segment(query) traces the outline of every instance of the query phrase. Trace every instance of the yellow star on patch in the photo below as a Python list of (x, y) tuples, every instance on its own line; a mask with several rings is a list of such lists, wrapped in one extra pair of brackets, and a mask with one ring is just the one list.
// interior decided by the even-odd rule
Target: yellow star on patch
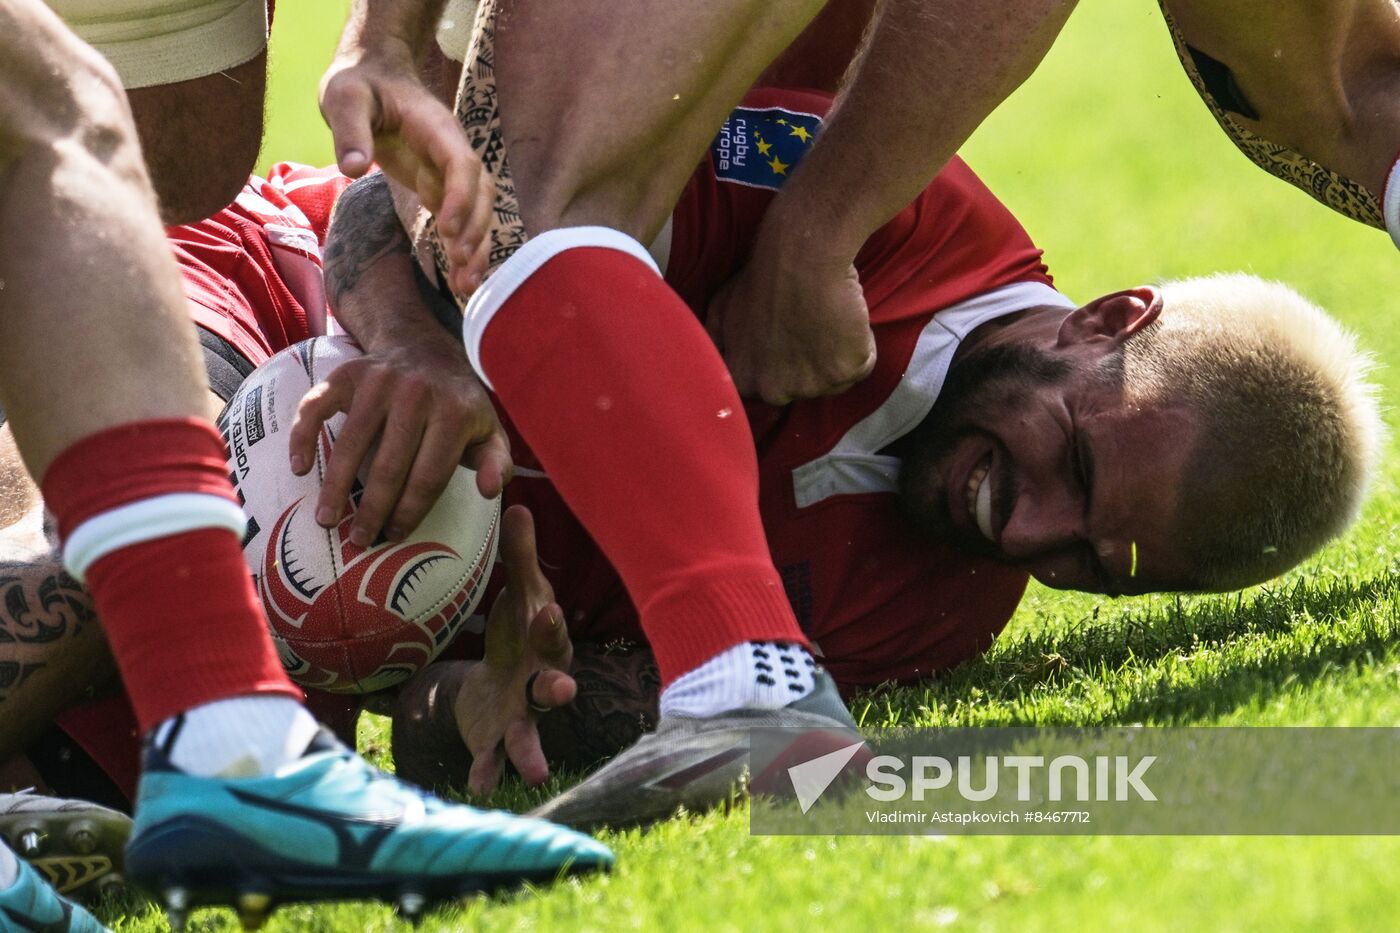
[(786, 174), (791, 165), (783, 162), (775, 156), (768, 164), (775, 174), (782, 175)]
[(773, 146), (759, 138), (757, 146), (760, 155), (767, 156), (770, 152)]
[(784, 125), (784, 126), (788, 125), (786, 119), (780, 118), (775, 121), (779, 125)]
[(797, 126), (790, 129), (790, 135), (796, 137), (804, 143), (808, 142), (813, 136), (805, 127)]

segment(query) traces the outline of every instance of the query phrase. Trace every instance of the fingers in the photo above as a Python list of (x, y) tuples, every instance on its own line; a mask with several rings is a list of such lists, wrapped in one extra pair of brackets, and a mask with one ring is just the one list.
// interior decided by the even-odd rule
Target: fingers
[(421, 438), (421, 446), (416, 446), (411, 466), (394, 490), (397, 499), (386, 535), (393, 541), (401, 541), (417, 527), (432, 509), (452, 478), (462, 456), (462, 433), (455, 423), (445, 423), (430, 421)]
[(369, 83), (342, 72), (330, 76), (323, 87), (320, 100), (321, 112), (333, 135), (338, 168), (345, 175), (356, 178), (365, 174), (372, 164), (374, 148), (374, 128), (380, 121), (379, 105)]
[[(384, 424), (384, 411), (379, 406), (370, 404), (357, 406), (349, 404), (346, 420), (337, 436), (324, 472), (321, 489), (317, 504), (316, 521), (324, 527), (333, 527), (342, 519), (361, 465), (365, 460)], [(368, 546), (369, 541), (362, 541), (363, 533), (358, 535), (352, 530), (351, 541), (360, 546)]]
[(484, 441), (467, 449), (462, 461), (463, 465), (475, 471), (478, 490), (484, 498), (491, 499), (500, 495), (512, 475), (513, 463), (504, 433), (497, 427), (496, 431)]
[(447, 239), (455, 239), (465, 231), (472, 210), (480, 165), (461, 126), (452, 112), (417, 82), (405, 82), (395, 90), (401, 100), (399, 108), (401, 132), (404, 142), (422, 162), (432, 167), (431, 184), (427, 190), (420, 187), (418, 193), (425, 206), (437, 216), (439, 233)]
[(468, 777), (468, 789), (473, 796), (487, 796), (498, 786), (502, 775), (503, 767), (500, 746), (493, 745), (485, 748), (471, 749), (473, 760)]
[[(516, 720), (507, 727), (504, 744), (507, 755), (524, 781), (532, 786), (542, 783), (549, 777), (548, 764), (541, 747), (538, 731), (533, 721)], [(577, 684), (571, 676), (559, 670), (541, 670), (527, 684), (530, 691), (527, 701), (535, 706), (553, 709), (570, 704), (577, 694)]]
[(507, 727), (504, 739), (504, 745), (507, 756), (525, 783), (534, 787), (542, 783), (549, 777), (548, 764), (540, 744), (538, 732), (533, 722), (526, 720), (516, 720)]
[(507, 587), (522, 600), (522, 606), (526, 607), (526, 618), (532, 619), (538, 613), (549, 608), (553, 598), (552, 588), (539, 565), (534, 522), (530, 511), (522, 505), (515, 505), (506, 510), (502, 518), (501, 557), (507, 573)]
[[(315, 448), (322, 425), (335, 414), (344, 410), (347, 414), (324, 469), (321, 488), (316, 507), (316, 521), (324, 527), (334, 527), (342, 519), (360, 466), (384, 424), (384, 411), (374, 403), (355, 404), (355, 381), (347, 363), (325, 382), (313, 388), (302, 400), (294, 423), (291, 450), (293, 470), (304, 474), (315, 461)], [(352, 542), (363, 545), (352, 532)]]
[(473, 154), (472, 160), (476, 175), (471, 212), (461, 233), (443, 242), (450, 267), (449, 282), (455, 293), (462, 295), (470, 294), (479, 286), (489, 266), (491, 242), (489, 234), (495, 203), (496, 188), (494, 178)]
[(460, 270), (467, 278), (468, 293), (480, 285), (488, 269), (491, 243), (489, 234), (495, 205), (496, 191), (495, 180), (485, 168), (481, 165), (474, 207), (463, 238), (467, 243), (476, 242), (476, 251), (469, 257)]
[[(397, 515), (412, 483), (410, 473), (429, 472), (433, 467), (425, 465), (422, 451), (425, 429), (423, 413), (414, 399), (401, 398), (394, 406), (389, 417), (382, 422), (382, 432), (352, 524), (350, 541), (358, 546), (366, 547), (377, 538), (391, 514)], [(393, 526), (389, 538), (400, 542), (407, 532), (412, 530), (431, 506), (446, 483), (446, 477), (433, 495), (406, 526)], [(335, 444), (338, 452), (344, 437)], [(449, 462), (449, 476), (453, 463)], [(328, 481), (332, 472), (328, 469)]]
[(813, 397), (818, 395), (827, 396), (839, 395), (858, 384), (869, 376), (873, 370), (877, 361), (877, 356), (873, 346), (863, 361), (851, 371), (851, 376), (839, 381), (834, 380), (829, 384), (818, 388), (813, 393)]
[[(872, 336), (869, 342), (844, 359), (836, 359), (833, 353), (818, 359), (800, 359), (789, 361), (785, 367), (770, 363), (760, 371), (752, 390), (769, 405), (786, 405), (796, 398), (810, 398), (838, 395), (848, 390), (868, 377), (876, 365), (877, 355)], [(737, 373), (734, 380), (742, 395), (749, 391), (749, 386), (740, 383), (740, 377)]]
[[(550, 602), (532, 616), (527, 629), (527, 643), (531, 651), (544, 663), (560, 670), (568, 670), (572, 659), (572, 646), (567, 627), (564, 622), (562, 608), (555, 603)], [(544, 586), (549, 587), (546, 580)]]
[(331, 417), (347, 408), (354, 391), (350, 387), (321, 383), (313, 388), (304, 396), (297, 409), (289, 435), (290, 468), (297, 475), (305, 475), (316, 461), (316, 448), (322, 427)]
[(545, 669), (535, 674), (533, 682), (529, 682), (530, 692), (527, 700), (536, 706), (554, 709), (562, 707), (572, 703), (577, 694), (577, 684), (573, 677), (562, 671)]

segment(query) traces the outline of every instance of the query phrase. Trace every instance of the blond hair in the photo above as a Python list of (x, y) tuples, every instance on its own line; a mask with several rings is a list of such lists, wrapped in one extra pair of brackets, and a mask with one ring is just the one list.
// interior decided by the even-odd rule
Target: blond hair
[(1202, 436), (1188, 463), (1178, 530), (1192, 557), (1196, 589), (1233, 590), (1280, 575), (1350, 525), (1365, 498), (1385, 435), (1374, 387), (1368, 380), (1373, 360), (1358, 349), (1355, 338), (1319, 308), (1287, 286), (1242, 274), (1225, 274), (1164, 284), (1163, 312), (1154, 323), (1124, 343), (1119, 368), (1130, 399), (1187, 402), (1201, 415)]

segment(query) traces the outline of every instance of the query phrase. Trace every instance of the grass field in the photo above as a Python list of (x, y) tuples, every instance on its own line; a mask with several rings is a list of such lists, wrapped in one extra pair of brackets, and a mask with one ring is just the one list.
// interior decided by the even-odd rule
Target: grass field
[[(620, 859), (612, 876), (438, 911), (422, 929), (832, 929), (930, 927), (997, 929), (1361, 929), (1393, 925), (1400, 840), (1388, 838), (750, 838), (745, 811), (736, 811), (609, 837)], [(1400, 294), (1400, 264), (1385, 234), (1346, 221), (1250, 166), (1219, 132), (1181, 73), (1153, 0), (1086, 0), (1040, 72), (978, 134), (964, 153), (1045, 248), (1062, 290), (1078, 297), (1176, 276), (1236, 269), (1285, 280), (1350, 323), (1385, 366), (1378, 375), (1390, 403), (1400, 397), (1400, 335), (1393, 298)], [(1155, 597), (1110, 602), (1034, 589), (992, 653), (929, 687), (880, 693), (857, 707), (867, 723), (1004, 724), (1395, 725), (1400, 719), (1400, 596), (1396, 584), (1399, 458), (1391, 449), (1378, 493), (1357, 530), (1292, 575), (1234, 598)], [(313, 106), (314, 84), (334, 41), (342, 0), (305, 0), (280, 5), (267, 159), (325, 160), (330, 150)], [(357, 903), (329, 909), (293, 908), (276, 914), (273, 930), (363, 931), (398, 928), (389, 909)], [(196, 913), (193, 929), (225, 929), (235, 924), (231, 912)], [(119, 928), (144, 933), (165, 928), (153, 912), (118, 922)], [(370, 722), (364, 742), (382, 756), (383, 724)], [(537, 797), (518, 789), (504, 791), (499, 803), (520, 806)]]

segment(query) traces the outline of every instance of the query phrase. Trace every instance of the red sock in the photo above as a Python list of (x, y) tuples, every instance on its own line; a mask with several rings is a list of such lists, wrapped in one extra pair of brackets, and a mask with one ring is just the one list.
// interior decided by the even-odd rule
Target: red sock
[(738, 643), (767, 640), (805, 643), (773, 564), (759, 515), (757, 461), (746, 417), (725, 365), (691, 311), (664, 282), (634, 240), (599, 227), (548, 232), (526, 244), (470, 302), (464, 329), (469, 351), (565, 500), (610, 559), (629, 591), (660, 667), (663, 685)]
[(184, 710), (223, 698), (258, 693), (302, 694), (287, 677), (277, 657), (234, 530), (242, 519), (228, 476), (223, 438), (209, 423), (195, 419), (170, 419), (129, 423), (88, 436), (62, 451), (43, 476), (43, 497), (57, 519), (68, 569), (87, 584), (143, 733)]

